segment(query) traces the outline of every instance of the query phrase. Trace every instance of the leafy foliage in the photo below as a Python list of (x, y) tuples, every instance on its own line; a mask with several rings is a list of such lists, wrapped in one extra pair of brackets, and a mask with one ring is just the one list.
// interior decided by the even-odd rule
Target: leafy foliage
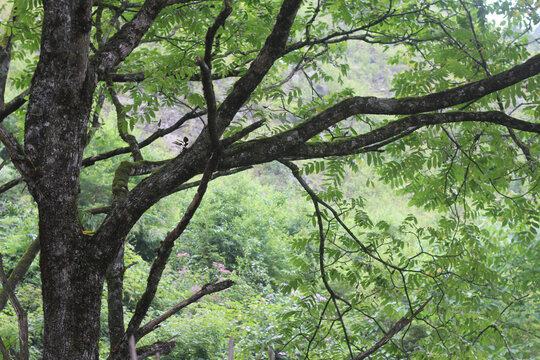
[[(126, 58), (98, 77), (87, 100), (93, 107), (84, 121), (75, 159), (84, 158), (74, 173), (79, 176), (73, 199), (79, 213), (72, 219), (81, 241), (125, 252), (121, 258), (120, 321), (156, 319), (183, 300), (200, 293), (206, 284), (233, 278), (237, 285), (220, 293), (205, 294), (205, 298), (169, 318), (140, 341), (141, 346), (172, 338), (177, 347), (164, 359), (224, 359), (233, 335), (235, 359), (263, 359), (270, 348), (276, 359), (409, 358), (531, 359), (538, 353), (539, 295), (538, 130), (520, 131), (516, 123), (537, 129), (540, 112), (540, 77), (536, 76), (484, 93), (484, 86), (468, 101), (453, 101), (469, 84), (519, 67), (535, 53), (533, 28), (540, 22), (539, 1), (344, 1), (304, 1), (279, 47), (267, 38), (277, 22), (292, 14), (280, 12), (285, 1), (231, 1), (232, 12), (219, 22), (224, 5), (216, 1), (170, 1)], [(2, 50), (11, 55), (10, 73), (0, 74), (7, 82), (6, 99), (36, 85), (41, 48), (43, 20), (48, 16), (39, 1), (10, 1), (0, 5)], [(0, 200), (0, 249), (8, 275), (37, 233), (38, 218), (34, 178), (25, 176), (30, 188), (7, 190)], [(92, 10), (88, 63), (93, 64), (113, 40), (139, 18), (142, 4), (108, 0), (96, 2)], [(28, 313), (32, 359), (41, 357), (44, 316), (38, 267), (35, 263), (15, 292)], [(114, 292), (111, 279), (102, 294), (99, 354), (104, 358), (116, 351), (110, 321), (114, 311), (108, 296)], [(33, 151), (30, 117), (22, 104), (1, 123), (28, 152)], [(23, 173), (26, 156), (15, 156), (10, 137), (2, 136), (0, 175), (2, 185)], [(281, 161), (211, 181), (208, 192), (178, 188), (203, 182), (198, 176), (209, 167), (208, 155), (221, 157), (216, 177), (274, 160)], [(0, 315), (0, 337), (10, 353), (17, 352), (16, 312), (8, 305)], [(186, 229), (166, 254), (164, 240), (204, 194), (204, 200)], [(451, 113), (488, 115), (494, 109), (507, 116), (505, 126), (490, 118), (450, 121), (443, 117)], [(409, 103), (439, 101), (442, 92), (444, 104), (418, 111)], [(413, 118), (417, 112), (443, 120), (430, 123)], [(215, 125), (223, 142), (217, 148), (211, 139)], [(390, 130), (407, 121), (413, 125), (389, 135)], [(148, 146), (170, 130), (175, 136)], [(204, 34), (217, 24), (211, 43)], [(367, 95), (394, 96), (398, 99), (359, 97)], [(130, 212), (136, 202), (142, 204), (140, 213)], [(114, 232), (127, 223), (132, 231)], [(81, 259), (89, 262), (94, 253), (88, 252)], [(224, 113), (211, 114), (211, 105)], [(114, 184), (124, 192), (110, 192)], [(257, 120), (265, 124), (251, 130)], [(339, 147), (357, 141), (356, 147)], [(100, 263), (107, 269), (114, 261)]]

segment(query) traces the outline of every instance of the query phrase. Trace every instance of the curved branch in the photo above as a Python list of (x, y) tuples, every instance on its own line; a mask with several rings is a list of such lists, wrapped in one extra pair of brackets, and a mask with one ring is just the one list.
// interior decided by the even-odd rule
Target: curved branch
[(524, 63), (496, 75), (451, 89), (419, 97), (393, 98), (359, 97), (353, 97), (345, 100), (331, 107), (293, 129), (289, 131), (290, 135), (297, 136), (307, 140), (332, 125), (351, 116), (362, 114), (401, 115), (409, 115), (438, 110), (461, 104), (468, 101), (480, 98), (517, 83), (540, 73), (540, 54), (530, 58)]
[[(181, 127), (185, 122), (194, 118), (204, 115), (207, 111), (203, 110), (198, 112), (191, 112), (184, 115), (177, 121), (174, 124), (167, 128), (159, 129), (147, 138), (138, 144), (139, 150), (149, 145), (159, 138), (169, 134)], [(130, 152), (130, 147), (123, 147), (111, 151), (93, 156), (83, 159), (82, 164), (83, 167), (87, 167), (93, 165), (95, 162), (107, 159), (118, 155), (125, 154)]]
[(129, 191), (128, 188), (129, 178), (132, 176), (138, 176), (148, 174), (161, 168), (168, 160), (152, 162), (142, 160), (133, 162), (125, 161), (121, 162), (116, 170), (112, 185), (113, 199), (116, 199), (125, 197)]
[(223, 168), (229, 167), (248, 166), (281, 158), (294, 159), (305, 159), (330, 156), (347, 155), (364, 151), (373, 151), (414, 131), (426, 126), (438, 124), (466, 122), (476, 122), (496, 124), (527, 132), (540, 133), (540, 124), (523, 121), (509, 116), (504, 113), (496, 111), (489, 112), (455, 112), (414, 115), (397, 120), (367, 133), (353, 137), (330, 142), (306, 143), (302, 140), (308, 136), (297, 136), (295, 140), (290, 133), (296, 131), (298, 127), (284, 133), (269, 138), (249, 141), (238, 145), (227, 151), (221, 164)]
[(218, 133), (221, 133), (229, 124), (240, 108), (259, 84), (270, 69), (276, 59), (278, 59), (283, 52), (298, 10), (302, 2), (301, 0), (284, 0), (281, 7), (273, 29), (260, 52), (247, 71), (234, 85), (232, 90), (223, 102), (218, 111)]

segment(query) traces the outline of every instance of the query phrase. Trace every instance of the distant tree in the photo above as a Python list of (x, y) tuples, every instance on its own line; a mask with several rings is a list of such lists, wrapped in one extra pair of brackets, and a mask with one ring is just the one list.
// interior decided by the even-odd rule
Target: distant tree
[[(531, 242), (538, 224), (539, 89), (540, 55), (529, 56), (527, 34), (539, 20), (538, 2), (428, 1), (328, 1), (320, 0), (232, 1), (172, 0), (122, 1), (117, 0), (4, 1), (0, 58), (0, 117), (7, 125), (0, 127), (0, 138), (21, 178), (2, 185), (3, 192), (22, 181), (38, 205), (40, 264), (44, 316), (43, 359), (98, 359), (101, 297), (107, 280), (111, 359), (127, 358), (128, 337), (143, 338), (168, 316), (143, 324), (176, 239), (182, 234), (202, 200), (210, 179), (276, 160), (288, 166), (313, 199), (318, 227), (320, 279), (328, 293), (328, 308), (344, 335), (346, 355), (359, 360), (377, 352), (417, 316), (427, 320), (445, 302), (444, 279), (480, 272), (484, 265), (472, 249), (481, 246), (467, 220), (473, 217), (500, 218), (502, 230), (517, 229), (513, 236)], [(354, 170), (364, 163), (375, 164), (383, 179), (409, 193), (414, 204), (454, 212), (443, 229), (417, 234), (419, 243), (428, 237), (433, 246), (414, 256), (406, 257), (403, 243), (357, 230), (370, 224), (357, 212), (355, 228), (349, 228), (330, 203), (340, 199), (339, 186), (346, 165)], [(122, 300), (123, 246), (127, 234), (146, 211), (161, 199), (189, 185), (199, 186), (195, 196), (176, 227), (161, 242), (148, 275), (147, 286), (128, 324), (124, 326)], [(319, 94), (325, 83), (347, 77), (346, 43), (361, 42), (395, 48), (391, 61), (405, 63), (408, 70), (392, 79), (396, 98), (359, 97), (349, 89), (327, 95)], [(79, 216), (81, 169), (120, 154), (131, 154), (133, 161), (123, 161), (115, 172), (109, 207), (89, 211), (107, 213), (97, 229), (84, 229)], [(346, 317), (370, 318), (361, 307), (369, 289), (382, 296), (398, 291), (404, 317), (392, 324), (381, 324), (378, 341), (367, 347), (348, 335)], [(357, 254), (358, 267), (346, 270), (361, 283), (357, 294), (341, 294), (331, 284), (345, 274), (328, 270), (325, 261), (341, 255), (325, 241), (334, 227), (342, 225), (342, 242)], [(143, 149), (191, 119), (203, 119), (205, 127), (196, 138), (179, 137), (179, 154), (170, 160), (146, 161)], [(84, 153), (100, 125), (100, 110), (106, 100), (116, 109), (118, 135), (127, 145), (92, 157)], [(152, 121), (161, 107), (174, 108), (179, 116), (141, 141), (131, 133), (135, 123)], [(316, 171), (325, 172), (330, 180), (322, 193), (312, 191), (301, 175)], [(430, 328), (431, 336), (452, 354), (454, 345), (445, 343), (444, 325), (456, 321), (439, 314), (440, 324)], [(190, 301), (231, 286), (231, 280), (205, 285)], [(485, 324), (483, 333), (463, 334), (473, 346), (486, 331), (502, 332), (496, 322)], [(327, 159), (327, 164), (309, 163), (301, 173), (292, 160)], [(24, 260), (3, 291), (14, 288), (27, 264)], [(158, 343), (145, 354), (170, 351), (171, 343)], [(7, 85), (21, 93), (4, 102)], [(130, 177), (148, 175), (130, 189)], [(306, 79), (304, 87), (290, 85), (291, 79)], [(469, 300), (457, 296), (457, 304)], [(511, 298), (504, 306), (519, 300)]]

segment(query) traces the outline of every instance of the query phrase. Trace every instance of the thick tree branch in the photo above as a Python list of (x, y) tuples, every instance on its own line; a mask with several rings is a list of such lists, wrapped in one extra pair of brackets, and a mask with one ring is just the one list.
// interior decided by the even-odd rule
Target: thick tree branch
[(168, 160), (158, 161), (154, 162), (146, 161), (138, 161), (134, 162), (124, 161), (120, 164), (115, 172), (115, 174), (112, 185), (113, 199), (116, 199), (125, 197), (129, 191), (128, 186), (130, 176), (138, 176), (148, 174), (161, 168)]
[(540, 73), (540, 54), (531, 58), (524, 63), (513, 68), (485, 79), (436, 93), (414, 98), (399, 98), (354, 97), (345, 100), (324, 111), (293, 129), (288, 133), (293, 136), (298, 136), (305, 140), (309, 139), (325, 129), (351, 116), (359, 114), (406, 115), (414, 114), (442, 109), (457, 105), (472, 100), (477, 99), (505, 88)]
[(230, 5), (227, 0), (224, 0), (224, 8), (218, 15), (215, 20), (213, 24), (208, 30), (205, 37), (205, 50), (204, 61), (210, 70), (212, 67), (212, 55), (214, 39), (217, 32), (220, 27), (224, 26), (226, 20), (232, 11), (232, 7)]
[[(131, 194), (122, 207), (112, 211), (102, 224), (101, 230), (109, 235), (114, 234), (120, 235), (128, 230), (132, 222), (140, 216), (145, 209), (167, 194), (184, 181), (193, 176), (194, 172), (200, 173), (200, 162), (211, 155), (207, 137), (200, 137), (196, 143), (168, 166), (158, 173), (142, 181)], [(230, 93), (218, 109), (217, 118), (217, 133), (219, 137), (233, 119), (239, 109), (262, 80), (284, 48), (298, 9), (303, 1), (300, 0), (284, 0), (272, 31), (259, 54), (243, 77), (238, 80)], [(124, 225), (119, 227), (118, 222), (121, 217), (120, 213), (124, 213), (131, 212), (128, 223), (123, 216)], [(151, 195), (146, 191), (156, 186), (160, 189)], [(102, 250), (107, 250), (109, 246), (105, 245)], [(104, 234), (102, 241), (107, 242)], [(186, 166), (180, 166), (183, 162)]]
[(283, 52), (298, 10), (302, 2), (301, 0), (284, 0), (281, 7), (273, 29), (259, 53), (257, 57), (252, 63), (245, 75), (240, 78), (234, 85), (232, 90), (221, 105), (218, 111), (218, 132), (221, 133), (229, 124), (240, 108), (259, 84), (270, 69), (276, 59), (278, 59)]
[(219, 137), (216, 127), (216, 118), (217, 108), (215, 94), (213, 86), (211, 79), (211, 71), (210, 66), (206, 63), (199, 57), (197, 57), (197, 61), (199, 65), (201, 70), (203, 90), (208, 112), (207, 117), (207, 127), (212, 146), (215, 148), (219, 147)]
[[(166, 341), (161, 341), (154, 343), (150, 345), (142, 346), (136, 349), (137, 351), (137, 360), (141, 360), (157, 354), (162, 355), (167, 355), (173, 351), (177, 344), (172, 341), (168, 340)], [(156, 355), (156, 360), (159, 359)]]
[[(226, 151), (221, 166), (246, 166), (274, 160), (279, 158), (296, 159), (305, 159), (330, 156), (346, 155), (367, 150), (371, 151), (401, 137), (425, 126), (448, 123), (471, 122), (476, 122), (501, 125), (518, 130), (536, 133), (540, 133), (540, 124), (532, 123), (516, 119), (498, 111), (490, 112), (455, 112), (414, 115), (397, 120), (372, 131), (353, 137), (330, 142), (317, 142), (309, 143), (291, 141), (290, 133), (295, 132), (296, 128), (284, 133), (269, 138), (249, 141), (238, 145)], [(304, 136), (295, 137), (304, 140)]]
[[(242, 167), (240, 168), (232, 169), (224, 171), (219, 171), (212, 174), (211, 180), (224, 176), (227, 176), (241, 172), (253, 168), (251, 167)], [(103, 206), (101, 207), (93, 208), (83, 211), (86, 213), (95, 215), (98, 214), (105, 214), (109, 212), (112, 206)], [(182, 184), (173, 190), (171, 194), (177, 192), (185, 190), (191, 188), (199, 186), (201, 182), (201, 180), (191, 182)]]
[(217, 106), (216, 99), (211, 76), (212, 62), (212, 55), (214, 39), (219, 27), (223, 26), (227, 18), (231, 13), (232, 9), (227, 0), (225, 0), (225, 7), (219, 14), (212, 25), (208, 30), (205, 37), (205, 49), (204, 60), (197, 56), (197, 61), (199, 65), (201, 72), (203, 91), (207, 107), (207, 126), (212, 147), (220, 152), (219, 136), (217, 126)]

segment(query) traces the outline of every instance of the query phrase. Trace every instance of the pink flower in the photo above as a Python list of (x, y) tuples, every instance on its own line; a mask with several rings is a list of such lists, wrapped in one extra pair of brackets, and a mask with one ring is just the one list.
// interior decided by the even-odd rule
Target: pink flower
[(219, 268), (217, 270), (224, 274), (231, 274), (231, 271), (226, 269), (224, 264), (218, 263), (219, 262), (214, 262), (213, 261), (212, 266)]
[(188, 253), (183, 252), (185, 253), (178, 253), (177, 256), (178, 258), (186, 256), (188, 257), (191, 255)]

